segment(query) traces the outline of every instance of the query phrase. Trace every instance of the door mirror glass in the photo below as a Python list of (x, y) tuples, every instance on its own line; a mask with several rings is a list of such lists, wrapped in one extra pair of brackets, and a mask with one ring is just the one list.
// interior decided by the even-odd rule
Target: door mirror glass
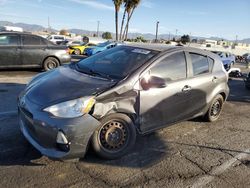
[(148, 77), (145, 77), (140, 80), (140, 84), (143, 90), (149, 90), (151, 88), (164, 88), (166, 87), (166, 83), (164, 79), (156, 76), (152, 76)]

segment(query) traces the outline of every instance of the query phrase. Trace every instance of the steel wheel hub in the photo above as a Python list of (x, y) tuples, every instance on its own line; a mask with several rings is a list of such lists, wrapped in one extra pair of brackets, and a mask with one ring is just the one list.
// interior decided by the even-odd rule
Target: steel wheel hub
[(219, 101), (218, 100), (216, 101), (215, 102), (212, 106), (211, 115), (215, 117), (218, 116), (221, 110), (221, 105)]
[(56, 66), (56, 64), (52, 61), (51, 60), (48, 64), (48, 68), (50, 69), (54, 69)]
[(100, 141), (103, 147), (110, 150), (116, 150), (122, 148), (125, 144), (127, 140), (127, 130), (123, 124), (119, 122), (115, 121), (111, 121), (103, 126), (100, 132)]

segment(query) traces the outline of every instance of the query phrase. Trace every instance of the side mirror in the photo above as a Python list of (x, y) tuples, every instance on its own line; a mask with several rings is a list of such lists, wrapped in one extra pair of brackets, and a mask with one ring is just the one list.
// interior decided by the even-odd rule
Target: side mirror
[(149, 79), (143, 78), (141, 79), (140, 84), (143, 90), (147, 90), (151, 88), (164, 88), (166, 87), (166, 83), (164, 79), (156, 76), (150, 76)]

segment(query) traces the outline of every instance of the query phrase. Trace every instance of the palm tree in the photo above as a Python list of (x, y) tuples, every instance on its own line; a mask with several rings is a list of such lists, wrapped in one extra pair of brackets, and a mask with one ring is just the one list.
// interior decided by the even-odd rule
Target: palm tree
[(115, 18), (116, 32), (116, 39), (118, 42), (118, 14), (121, 6), (123, 2), (123, 0), (113, 0), (113, 2), (115, 6)]
[(128, 31), (129, 25), (130, 20), (134, 12), (135, 8), (138, 8), (136, 7), (140, 4), (140, 0), (129, 0), (129, 1), (126, 7), (127, 17), (127, 22), (123, 33), (123, 37), (121, 37), (125, 40), (127, 40)]
[(126, 12), (127, 12), (126, 9), (128, 8), (126, 8), (129, 2), (130, 1), (132, 0), (123, 0), (124, 4), (124, 10), (122, 20), (120, 32), (120, 35), (119, 40), (122, 40), (122, 33), (125, 20)]

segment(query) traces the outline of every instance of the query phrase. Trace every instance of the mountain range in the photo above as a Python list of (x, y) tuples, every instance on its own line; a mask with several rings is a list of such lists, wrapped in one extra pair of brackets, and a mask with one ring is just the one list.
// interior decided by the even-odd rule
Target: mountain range
[[(19, 23), (15, 23), (7, 21), (0, 21), (0, 26), (13, 26), (20, 27), (24, 29), (24, 31), (32, 32), (36, 32), (43, 31), (47, 30), (48, 28), (45, 27), (40, 25), (35, 24)], [(155, 39), (155, 35), (150, 33), (129, 33), (128, 36), (128, 38), (135, 38), (138, 36), (142, 36), (146, 39), (149, 40)], [(73, 29), (75, 28), (67, 30), (71, 33), (79, 34), (83, 34), (87, 35), (92, 36), (97, 33), (95, 32), (97, 31), (93, 31), (78, 29)], [(170, 34), (161, 34), (157, 37), (160, 39), (164, 39), (169, 40), (167, 39), (172, 39), (176, 35)], [(220, 40), (223, 38), (215, 37), (211, 37), (209, 38), (197, 36), (191, 36), (192, 40), (193, 38), (202, 39)], [(250, 44), (250, 38), (246, 38), (248, 39), (238, 40), (238, 42)], [(58, 30), (51, 28), (50, 31), (57, 32)], [(99, 33), (100, 35), (105, 31), (100, 31)], [(112, 34), (113, 38), (115, 35), (113, 32)], [(226, 40), (228, 39), (224, 39), (222, 40)], [(177, 36), (177, 37), (181, 37), (179, 36)]]

